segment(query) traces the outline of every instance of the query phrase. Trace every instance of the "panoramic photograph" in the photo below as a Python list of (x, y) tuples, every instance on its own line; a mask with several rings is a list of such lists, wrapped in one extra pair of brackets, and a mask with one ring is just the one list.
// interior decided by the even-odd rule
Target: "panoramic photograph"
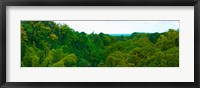
[(178, 20), (169, 20), (161, 21), (155, 20), (150, 21), (144, 20), (139, 21), (137, 20), (84, 20), (67, 20), (65, 21), (21, 21), (20, 29), (21, 33), (21, 67), (179, 67), (179, 25), (180, 25)]

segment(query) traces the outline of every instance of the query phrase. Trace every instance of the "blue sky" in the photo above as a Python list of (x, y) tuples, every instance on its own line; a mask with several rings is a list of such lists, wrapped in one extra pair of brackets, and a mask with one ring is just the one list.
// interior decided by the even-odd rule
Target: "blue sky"
[(108, 34), (129, 34), (135, 32), (144, 32), (153, 33), (157, 32), (162, 33), (160, 32), (165, 32), (169, 29), (179, 29), (179, 21), (54, 21), (54, 22), (62, 24), (67, 24), (68, 26), (76, 31), (88, 33), (89, 34), (93, 32), (95, 33), (99, 33), (102, 32)]

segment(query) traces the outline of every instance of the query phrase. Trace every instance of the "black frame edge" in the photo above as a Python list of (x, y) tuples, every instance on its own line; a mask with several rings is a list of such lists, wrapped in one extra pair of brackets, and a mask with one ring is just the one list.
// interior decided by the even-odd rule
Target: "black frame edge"
[(3, 15), (2, 17), (3, 11), (1, 10), (3, 10), (2, 6), (3, 8), (2, 3), (1, 1), (0, 3), (0, 36), (1, 34), (0, 40), (0, 44), (1, 42), (0, 47), (0, 59), (1, 57), (0, 62), (0, 85), (2, 86), (4, 83), (2, 79), (3, 79), (3, 66), (2, 65), (3, 62), (2, 59), (3, 61), (2, 57), (3, 59), (2, 54), (2, 50), (3, 52), (2, 47), (2, 28), (3, 30), (2, 26), (3, 20), (2, 19)]
[[(66, 4), (62, 2), (56, 2), (58, 3), (50, 2), (46, 1), (48, 0), (43, 0), (46, 2), (44, 2), (40, 0), (35, 0), (37, 1), (32, 3), (28, 1), (32, 1), (34, 0), (27, 0), (27, 1), (23, 0), (19, 0), (13, 1), (15, 0), (10, 0), (6, 1), (0, 0), (0, 37), (1, 35), (0, 40), (1, 44), (0, 45), (0, 87), (3, 88), (21, 88), (21, 87), (25, 88), (29, 87), (30, 88), (41, 87), (41, 86), (45, 88), (52, 88), (52, 86), (57, 88), (65, 88), (67, 84), (69, 88), (92, 88), (94, 87), (101, 88), (94, 85), (100, 85), (104, 83), (93, 83), (91, 86), (90, 83), (79, 83), (80, 85), (75, 87), (76, 83), (30, 83), (12, 83), (6, 82), (6, 59), (2, 59), (5, 58), (6, 58), (6, 6), (31, 6), (55, 6), (59, 4), (60, 5), (67, 5), (72, 6), (76, 5), (93, 6), (92, 3), (88, 2), (85, 3), (85, 4), (73, 2)], [(156, 3), (157, 2), (152, 2), (148, 4), (142, 4), (143, 2), (138, 3), (134, 4), (132, 3), (128, 3), (120, 4), (120, 2), (118, 2), (110, 6), (123, 6), (130, 5), (141, 6), (140, 4), (144, 5), (144, 6), (148, 5), (149, 6), (175, 6), (173, 5), (182, 6), (194, 6), (194, 18), (195, 16), (194, 23), (195, 21), (194, 30), (194, 39), (197, 40), (199, 40), (194, 42), (194, 58), (198, 58), (196, 59), (194, 59), (195, 66), (194, 75), (195, 85), (191, 86), (193, 83), (185, 83), (184, 86), (179, 86), (182, 84), (180, 83), (172, 83), (172, 85), (163, 87), (162, 85), (167, 85), (170, 83), (162, 83), (159, 85), (155, 86), (156, 83), (132, 83), (134, 84), (134, 88), (159, 88), (162, 86), (162, 88), (199, 88), (200, 86), (200, 75), (199, 77), (200, 69), (200, 60), (198, 60), (200, 57), (198, 54), (198, 52), (200, 49), (199, 45), (198, 47), (200, 36), (200, 35), (197, 34), (200, 32), (198, 29), (200, 28), (200, 16), (199, 18), (200, 12), (200, 0), (193, 0), (195, 1), (189, 0), (183, 0), (183, 2), (182, 3), (172, 2), (166, 3), (162, 2)], [(120, 86), (120, 84), (114, 83), (110, 83), (114, 85), (111, 86), (110, 84), (100, 86), (103, 87), (109, 87), (123, 88), (133, 88), (133, 85), (126, 86), (126, 83), (121, 83), (121, 87)], [(113, 0), (112, 2), (108, 2), (108, 4), (104, 4), (107, 2), (97, 3), (94, 5), (102, 6), (103, 3), (105, 6), (112, 4)], [(144, 86), (141, 86), (141, 84), (144, 84)], [(57, 0), (60, 1), (64, 1), (62, 0)], [(134, 0), (132, 1), (136, 1), (138, 0)], [(60, 86), (57, 84), (61, 84)], [(54, 0), (49, 0), (52, 1)], [(156, 1), (158, 0), (153, 0)], [(78, 0), (74, 0), (76, 1)], [(121, 0), (117, 0), (119, 1)], [(144, 1), (146, 0), (142, 0)], [(164, 0), (166, 1), (168, 0)]]
[(0, 62), (1, 60), (0, 65), (0, 85), (3, 86), (6, 82), (6, 59), (3, 58), (6, 58), (6, 54), (5, 50), (6, 52), (6, 46), (5, 48), (6, 44), (6, 37), (5, 39), (6, 35), (6, 29), (5, 31), (6, 27), (5, 29), (6, 23), (4, 23), (6, 20), (6, 18), (4, 18), (6, 14), (5, 11), (6, 13), (5, 9), (6, 11), (5, 4), (4, 2), (6, 1), (1, 0), (0, 3), (0, 20), (1, 18), (0, 25), (0, 37), (1, 35), (0, 40), (1, 44), (0, 45)]
[(190, 6), (194, 5), (197, 1), (198, 0), (6, 0), (6, 4), (9, 5), (14, 6), (12, 5), (17, 6), (22, 6), (20, 5), (27, 6), (57, 6), (59, 3), (59, 6), (75, 6), (73, 5), (80, 6)]
[(194, 36), (194, 40), (199, 40), (194, 42), (194, 47), (197, 47), (193, 49), (195, 49), (194, 54), (195, 54), (194, 57), (198, 59), (194, 59), (194, 71), (195, 75), (194, 73), (194, 79), (196, 86), (200, 87), (200, 75), (199, 77), (200, 71), (200, 62), (199, 58), (200, 58), (199, 52), (200, 48), (199, 45), (200, 43), (199, 38), (200, 40), (200, 35), (197, 34), (200, 34), (200, 30), (199, 32), (200, 26), (200, 10), (199, 12), (200, 8), (200, 0), (197, 0), (199, 1), (195, 4), (194, 9), (194, 19), (195, 17), (194, 22), (194, 30), (195, 28)]

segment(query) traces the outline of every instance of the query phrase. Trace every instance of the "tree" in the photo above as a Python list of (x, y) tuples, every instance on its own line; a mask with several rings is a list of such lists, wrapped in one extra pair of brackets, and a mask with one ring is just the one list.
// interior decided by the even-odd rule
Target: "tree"
[(127, 60), (128, 56), (128, 54), (123, 54), (122, 52), (118, 51), (115, 52), (111, 54), (106, 58), (106, 62), (105, 62), (104, 66), (112, 66), (110, 67), (121, 66), (119, 67), (127, 65), (127, 62), (124, 62)]
[(50, 51), (50, 53), (54, 59), (53, 59), (52, 63), (55, 63), (59, 61), (63, 58), (63, 54), (62, 49), (55, 49), (57, 50), (53, 49)]
[(179, 48), (178, 47), (174, 47), (169, 49), (168, 48), (165, 52), (164, 50), (165, 55), (166, 65), (169, 67), (178, 67), (179, 65)]
[(39, 67), (40, 66), (39, 61), (39, 57), (38, 57), (34, 55), (33, 57), (32, 55), (32, 67)]
[(70, 54), (66, 56), (63, 58), (64, 63), (65, 61), (65, 66), (67, 67), (71, 67), (76, 66), (77, 62), (77, 56), (76, 58), (75, 54)]
[(160, 35), (160, 36), (157, 41), (155, 45), (156, 46), (162, 50), (165, 50), (169, 47), (165, 45), (168, 45), (169, 41), (168, 40), (165, 36), (166, 35)]
[(50, 55), (48, 55), (43, 61), (40, 66), (43, 67), (47, 67), (52, 64), (53, 57)]
[(25, 55), (22, 60), (22, 66), (29, 67), (38, 67), (39, 65), (39, 57), (38, 57), (34, 54), (30, 52), (26, 52)]
[(64, 62), (63, 60), (60, 61), (52, 65), (49, 66), (53, 67), (65, 67)]

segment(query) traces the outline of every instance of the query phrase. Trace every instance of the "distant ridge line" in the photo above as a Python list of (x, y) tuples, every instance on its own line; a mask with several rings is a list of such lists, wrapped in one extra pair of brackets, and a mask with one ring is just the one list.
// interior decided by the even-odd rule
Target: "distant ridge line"
[(131, 34), (109, 34), (107, 35), (114, 36), (131, 36)]

